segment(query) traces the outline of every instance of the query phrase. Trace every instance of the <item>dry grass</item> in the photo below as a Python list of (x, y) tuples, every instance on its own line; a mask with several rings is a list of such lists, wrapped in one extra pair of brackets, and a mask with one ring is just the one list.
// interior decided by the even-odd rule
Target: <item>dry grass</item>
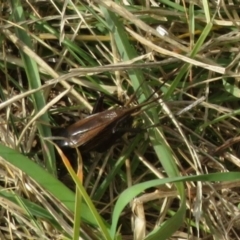
[[(148, 0), (117, 3), (118, 1), (99, 0), (87, 1), (19, 1), (1, 2), (1, 38), (2, 48), (0, 54), (1, 79), (0, 126), (1, 141), (0, 150), (0, 204), (1, 210), (0, 239), (78, 239), (79, 226), (82, 239), (113, 239), (119, 229), (119, 239), (240, 239), (239, 210), (239, 135), (239, 45), (239, 4), (212, 1), (182, 2)], [(137, 134), (128, 134), (120, 141), (104, 153), (83, 153), (78, 168), (78, 178), (70, 177), (63, 163), (68, 166), (68, 159), (76, 169), (77, 154), (74, 149), (59, 154), (50, 141), (51, 131), (58, 127), (64, 128), (80, 118), (84, 118), (91, 113), (99, 91), (125, 102), (129, 101), (135, 92), (137, 100), (130, 102), (132, 106), (144, 101), (155, 90), (155, 97), (162, 96), (158, 103), (135, 117), (134, 126), (148, 129)], [(109, 108), (117, 105), (107, 97), (104, 107)], [(168, 33), (162, 36), (157, 30), (160, 25)], [(77, 185), (77, 196), (67, 188), (75, 190), (74, 180)], [(57, 174), (67, 187), (53, 176)], [(165, 85), (158, 89), (161, 83)]]

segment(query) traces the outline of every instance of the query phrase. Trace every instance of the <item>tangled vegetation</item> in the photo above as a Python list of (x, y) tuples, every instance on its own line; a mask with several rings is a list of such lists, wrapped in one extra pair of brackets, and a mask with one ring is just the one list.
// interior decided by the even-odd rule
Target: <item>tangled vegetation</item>
[[(239, 239), (239, 171), (240, 163), (238, 126), (239, 122), (239, 24), (239, 1), (192, 1), (148, 0), (36, 1), (10, 0), (1, 2), (1, 43), (0, 62), (1, 70), (0, 107), (1, 111), (0, 176), (1, 185), (0, 198), (1, 214), (0, 235), (1, 239), (194, 239)], [(126, 133), (113, 144), (113, 139), (100, 131), (94, 143), (98, 144), (109, 138), (108, 150), (101, 152), (79, 150), (75, 148), (61, 149), (54, 143), (56, 136), (73, 123), (90, 115), (100, 93), (105, 96), (103, 109), (120, 108), (119, 102), (130, 108), (151, 99), (157, 100), (134, 113), (133, 127), (124, 121), (117, 128), (108, 126), (110, 130)]]

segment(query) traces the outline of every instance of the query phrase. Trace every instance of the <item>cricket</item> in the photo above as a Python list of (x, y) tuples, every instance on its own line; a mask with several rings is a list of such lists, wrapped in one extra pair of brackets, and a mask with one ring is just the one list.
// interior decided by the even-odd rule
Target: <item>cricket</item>
[(96, 151), (97, 152), (104, 152), (117, 142), (125, 133), (130, 132), (135, 130), (132, 126), (134, 116), (138, 112), (145, 106), (150, 105), (158, 101), (162, 96), (155, 97), (153, 96), (157, 93), (164, 83), (159, 86), (157, 90), (153, 91), (149, 98), (144, 102), (135, 106), (129, 107), (121, 106), (101, 111), (101, 107), (104, 100), (104, 96), (101, 96), (96, 103), (94, 108), (92, 114), (74, 123), (61, 132), (60, 139), (56, 141), (57, 145), (63, 148), (74, 148), (79, 147), (82, 152)]

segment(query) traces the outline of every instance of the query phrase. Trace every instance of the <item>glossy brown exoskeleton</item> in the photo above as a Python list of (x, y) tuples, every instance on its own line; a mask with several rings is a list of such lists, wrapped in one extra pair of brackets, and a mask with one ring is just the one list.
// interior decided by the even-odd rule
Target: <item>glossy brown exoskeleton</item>
[[(133, 118), (133, 114), (140, 110), (142, 107), (147, 105), (156, 101), (159, 97), (153, 100), (150, 100), (137, 106), (131, 107), (120, 107), (95, 113), (85, 118), (80, 120), (66, 128), (61, 134), (62, 139), (55, 142), (61, 147), (74, 148), (79, 147), (81, 151), (86, 152), (92, 151), (103, 152), (109, 148), (120, 138), (127, 132), (131, 131), (132, 127)], [(99, 111), (98, 106), (93, 112)], [(101, 98), (99, 106), (101, 104), (104, 98)]]

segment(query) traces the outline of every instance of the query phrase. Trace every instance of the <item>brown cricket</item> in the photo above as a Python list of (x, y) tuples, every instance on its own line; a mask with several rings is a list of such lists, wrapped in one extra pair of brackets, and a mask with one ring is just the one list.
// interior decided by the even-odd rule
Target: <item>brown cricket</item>
[[(151, 99), (156, 92), (156, 90), (145, 102), (136, 106), (130, 107), (119, 107), (95, 113), (85, 118), (80, 120), (66, 128), (61, 134), (61, 140), (57, 140), (56, 142), (60, 147), (69, 148), (74, 148), (79, 147), (81, 151), (86, 152), (92, 151), (103, 152), (112, 146), (124, 134), (135, 129), (132, 126), (134, 115), (143, 107), (155, 102), (162, 97)], [(96, 106), (95, 111), (98, 111)], [(103, 98), (100, 100), (103, 101)]]

